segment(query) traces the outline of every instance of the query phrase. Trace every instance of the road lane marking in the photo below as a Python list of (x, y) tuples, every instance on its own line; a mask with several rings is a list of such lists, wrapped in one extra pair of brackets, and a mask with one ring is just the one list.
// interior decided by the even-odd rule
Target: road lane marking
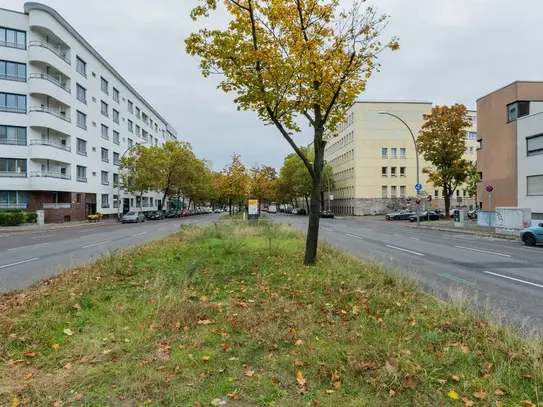
[(440, 276), (464, 285), (476, 286), (476, 284), (470, 281), (445, 273), (441, 273), (443, 274), (437, 274)]
[(77, 232), (79, 233), (85, 233), (89, 231), (95, 230), (98, 228), (94, 227), (96, 228), (85, 229), (87, 230), (81, 230)]
[(13, 248), (7, 249), (7, 251), (21, 250), (24, 249), (38, 247), (46, 245), (51, 244), (50, 242), (46, 242), (46, 243), (37, 244), (35, 245), (25, 246)]
[(543, 285), (538, 284), (523, 280), (511, 277), (488, 271), (483, 271), (483, 273), (484, 273), (500, 277), (511, 280), (526, 284), (534, 286), (539, 288), (543, 288)]
[(358, 228), (356, 229), (368, 231), (372, 232), (373, 230), (372, 229), (364, 228)]
[(403, 237), (403, 235), (397, 234), (392, 234), (395, 236), (399, 237)]
[(409, 250), (405, 249), (390, 245), (385, 245), (388, 247), (397, 250), (414, 254), (420, 256), (424, 257), (425, 256), (424, 254)]
[(414, 237), (410, 237), (410, 239), (414, 240), (418, 240), (417, 241), (421, 239)]
[(140, 236), (145, 234), (148, 232), (142, 232), (140, 233), (139, 233), (131, 235), (133, 237)]
[(31, 237), (30, 239), (35, 239), (49, 237), (57, 235), (56, 232), (55, 234), (43, 235)]
[(1, 269), (9, 267), (26, 263), (34, 261), (39, 260), (39, 258), (33, 258), (31, 259), (25, 260), (13, 263), (0, 266), (0, 270)]
[(363, 240), (365, 239), (362, 237), (350, 234), (345, 234), (345, 236), (351, 237), (356, 239)]
[(323, 227), (321, 227), (321, 229), (328, 231), (334, 232), (332, 231), (334, 230), (329, 228)]
[(456, 246), (454, 247), (472, 251), (477, 252), (495, 255), (499, 256), (506, 257), (510, 258), (511, 256), (510, 255), (494, 252), (483, 250), (471, 248), (460, 246)]
[(163, 230), (168, 228), (172, 226), (167, 226), (165, 227), (160, 228), (157, 230)]
[(110, 240), (106, 241), (105, 241), (92, 244), (88, 245), (82, 247), (82, 249), (84, 249), (100, 245), (107, 243), (111, 242), (110, 241)]

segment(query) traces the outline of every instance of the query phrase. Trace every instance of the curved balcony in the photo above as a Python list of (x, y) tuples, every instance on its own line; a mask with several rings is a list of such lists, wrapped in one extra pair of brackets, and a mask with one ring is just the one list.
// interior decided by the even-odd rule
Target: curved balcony
[(29, 189), (32, 190), (60, 191), (69, 191), (71, 187), (71, 175), (63, 174), (55, 172), (39, 171), (34, 171), (29, 174)]
[(29, 62), (38, 61), (44, 62), (54, 67), (65, 74), (69, 77), (71, 69), (71, 62), (68, 55), (62, 52), (60, 48), (48, 43), (41, 41), (30, 41), (28, 45), (28, 52)]
[(31, 106), (29, 109), (29, 123), (31, 127), (41, 127), (53, 129), (61, 133), (69, 135), (72, 131), (71, 124), (71, 119), (67, 116), (62, 114), (57, 110), (41, 106)]
[(66, 84), (62, 83), (56, 78), (50, 75), (43, 73), (31, 73), (28, 78), (29, 90), (30, 95), (40, 94), (52, 97), (68, 106), (71, 104), (71, 89)]
[(71, 152), (71, 148), (58, 142), (50, 140), (42, 139), (36, 139), (30, 140), (29, 151), (29, 159), (43, 159), (59, 161), (69, 163), (72, 159)]

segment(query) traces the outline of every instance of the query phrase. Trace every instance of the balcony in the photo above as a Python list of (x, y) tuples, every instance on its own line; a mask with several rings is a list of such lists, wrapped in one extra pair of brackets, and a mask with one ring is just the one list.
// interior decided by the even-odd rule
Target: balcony
[(44, 139), (32, 139), (34, 140), (30, 140), (30, 145), (35, 145), (48, 146), (59, 149), (69, 152), (71, 152), (71, 147), (56, 141)]
[(58, 179), (71, 180), (71, 175), (65, 174), (63, 174), (59, 172), (41, 171), (32, 171), (30, 176), (33, 178), (41, 177), (42, 178), (53, 178)]
[(69, 209), (71, 208), (71, 204), (69, 203), (43, 203), (43, 209)]
[(67, 83), (62, 83), (60, 80), (53, 76), (43, 73), (32, 73), (29, 75), (29, 79), (40, 79), (48, 81), (52, 83), (71, 95), (71, 89), (65, 84)]
[(12, 171), (0, 171), (0, 177), (15, 178), (25, 178), (27, 177), (27, 173), (26, 172)]
[(50, 114), (56, 117), (69, 123), (71, 123), (71, 119), (64, 114), (54, 109), (48, 107), (42, 106), (32, 106), (29, 108), (29, 112), (37, 112)]
[(30, 41), (28, 46), (29, 48), (34, 47), (41, 47), (46, 49), (50, 51), (54, 54), (59, 58), (69, 65), (71, 65), (71, 62), (69, 57), (66, 52), (61, 49), (60, 46), (58, 46), (42, 41)]
[(0, 202), (0, 209), (19, 209), (23, 210), (28, 208), (28, 204), (26, 203), (6, 203), (2, 202), (1, 204)]

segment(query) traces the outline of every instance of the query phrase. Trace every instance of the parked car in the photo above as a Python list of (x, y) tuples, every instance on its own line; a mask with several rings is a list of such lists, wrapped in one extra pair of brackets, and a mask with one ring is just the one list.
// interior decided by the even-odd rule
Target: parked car
[(322, 210), (321, 213), (321, 218), (334, 218), (334, 213), (332, 211), (328, 210)]
[(178, 213), (178, 211), (174, 210), (170, 210), (166, 212), (165, 215), (166, 218), (175, 218), (179, 216)]
[[(420, 221), (433, 220), (440, 220), (440, 215), (434, 211), (425, 211), (420, 213)], [(409, 221), (414, 223), (417, 219), (417, 214), (414, 214), (409, 217)]]
[(222, 210), (217, 208), (217, 209), (214, 210), (214, 213), (222, 213)]
[(537, 244), (543, 244), (543, 223), (539, 223), (538, 225), (531, 226), (522, 230), (520, 233), (520, 239), (524, 242), (526, 246), (534, 246)]
[(416, 213), (412, 211), (408, 210), (401, 210), (396, 212), (390, 213), (385, 215), (385, 219), (388, 220), (409, 220), (410, 216), (415, 215), (416, 215)]
[(273, 214), (277, 213), (277, 206), (275, 205), (269, 205), (268, 209), (268, 213)]
[(134, 223), (145, 222), (145, 215), (141, 212), (129, 212), (122, 216), (122, 223)]
[(153, 211), (155, 212), (150, 212), (147, 217), (148, 220), (162, 220), (166, 217), (165, 216), (164, 212), (160, 211)]
[(468, 212), (468, 218), (473, 220), (477, 220), (478, 216), (479, 211), (480, 213), (480, 208), (475, 208), (477, 209), (473, 209), (469, 211)]
[(305, 208), (298, 208), (296, 214), (299, 215), (307, 215), (307, 212)]

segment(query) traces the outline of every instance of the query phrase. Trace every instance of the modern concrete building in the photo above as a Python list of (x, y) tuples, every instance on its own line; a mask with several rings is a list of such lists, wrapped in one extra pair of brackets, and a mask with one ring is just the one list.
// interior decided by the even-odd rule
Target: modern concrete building
[[(358, 215), (376, 214), (388, 211), (401, 199), (416, 196), (415, 186), (417, 182), (416, 159), (414, 143), (409, 131), (403, 123), (395, 117), (379, 113), (387, 112), (400, 118), (410, 127), (416, 139), (424, 122), (423, 115), (431, 112), (432, 103), (423, 101), (357, 101), (348, 111), (345, 123), (340, 126), (336, 137), (329, 138), (324, 158), (333, 167), (335, 186), (332, 208), (337, 214)], [(438, 207), (442, 205), (443, 191), (427, 182), (427, 176), (422, 173), (422, 169), (429, 166), (420, 156), (420, 182), (423, 187), (421, 195), (425, 196), (430, 195), (434, 197), (432, 207)], [(467, 145), (464, 158), (475, 162), (477, 141), (477, 119), (474, 111), (470, 111), (473, 125), (466, 133)], [(453, 204), (470, 204), (465, 187), (460, 187), (453, 198)]]
[[(136, 197), (123, 194), (118, 198), (119, 166), (122, 156), (135, 144), (158, 145), (169, 139), (176, 139), (176, 132), (169, 124), (72, 26), (50, 7), (34, 2), (25, 4), (23, 12), (0, 9), (0, 121), (0, 208), (17, 208), (32, 211), (44, 209), (46, 222), (84, 220), (89, 213), (101, 212), (107, 215), (115, 215), (120, 201), (122, 213), (140, 206)], [(164, 205), (158, 194), (150, 193), (142, 198), (143, 210), (157, 209)]]
[(517, 163), (518, 207), (531, 209), (533, 219), (543, 220), (543, 103), (539, 102), (532, 102), (530, 105), (530, 114), (522, 117), (517, 120)]

